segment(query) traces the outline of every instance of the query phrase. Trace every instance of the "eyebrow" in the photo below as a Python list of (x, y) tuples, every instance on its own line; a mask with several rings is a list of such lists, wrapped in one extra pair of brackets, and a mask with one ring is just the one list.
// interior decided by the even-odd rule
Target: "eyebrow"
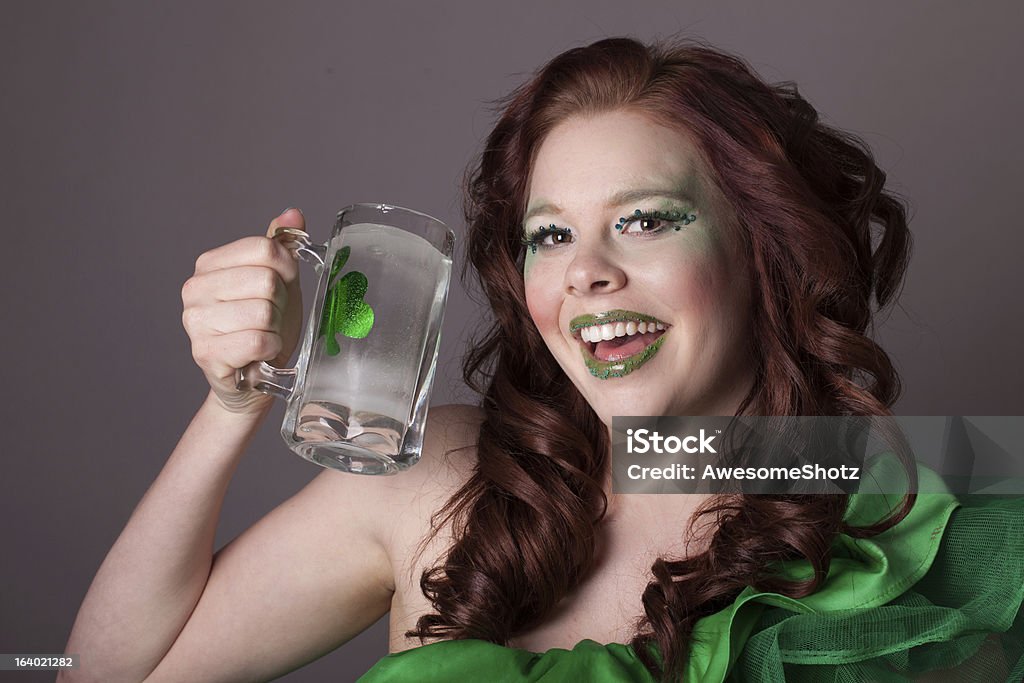
[[(613, 208), (651, 198), (668, 198), (693, 205), (693, 198), (688, 194), (679, 190), (669, 190), (658, 188), (656, 189), (642, 189), (626, 190), (611, 196), (605, 203), (605, 208)], [(561, 215), (563, 211), (562, 207), (552, 202), (543, 202), (528, 210), (523, 219), (524, 224), (535, 216), (544, 214), (553, 215)]]

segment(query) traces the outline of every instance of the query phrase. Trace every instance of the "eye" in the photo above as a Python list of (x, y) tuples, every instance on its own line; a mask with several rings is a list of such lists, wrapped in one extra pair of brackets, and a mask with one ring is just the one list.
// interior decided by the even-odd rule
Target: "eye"
[(659, 218), (652, 218), (644, 217), (629, 221), (622, 231), (625, 233), (632, 233), (656, 231), (657, 229), (662, 227), (663, 220)]
[(531, 253), (536, 253), (538, 247), (545, 249), (555, 248), (564, 244), (572, 243), (572, 234), (570, 230), (551, 224), (550, 225), (541, 227), (521, 241), (531, 249)]
[(671, 227), (678, 231), (684, 226), (696, 220), (696, 215), (690, 213), (677, 211), (644, 211), (637, 209), (633, 214), (627, 217), (622, 217), (614, 228), (621, 233), (640, 234), (654, 234), (659, 233)]

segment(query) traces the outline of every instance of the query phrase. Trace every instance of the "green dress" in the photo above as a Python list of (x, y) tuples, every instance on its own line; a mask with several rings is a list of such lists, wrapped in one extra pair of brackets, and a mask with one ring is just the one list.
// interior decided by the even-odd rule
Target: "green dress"
[[(816, 593), (798, 600), (746, 588), (728, 608), (703, 618), (695, 625), (685, 681), (907, 681), (929, 671), (943, 671), (930, 680), (979, 682), (1024, 681), (1024, 498), (975, 497), (959, 499), (949, 494), (921, 494), (908, 517), (887, 532), (863, 541), (840, 534), (834, 545), (833, 559), (826, 581)], [(476, 640), (439, 641), (385, 657), (359, 679), (359, 683), (484, 681), (488, 683), (633, 682), (655, 681), (628, 645), (583, 640), (573, 648), (536, 653)], [(881, 495), (852, 495), (846, 519), (860, 524), (881, 518), (889, 508)], [(807, 577), (811, 570), (805, 562), (791, 562), (782, 570), (791, 577)]]

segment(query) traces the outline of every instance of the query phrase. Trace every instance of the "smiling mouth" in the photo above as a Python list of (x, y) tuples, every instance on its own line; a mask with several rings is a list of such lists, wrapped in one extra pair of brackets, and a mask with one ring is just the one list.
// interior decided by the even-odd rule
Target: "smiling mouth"
[(580, 344), (585, 365), (593, 376), (602, 379), (619, 378), (633, 372), (652, 358), (662, 346), (665, 334), (672, 326), (648, 315), (621, 309), (591, 315), (578, 316), (570, 321), (570, 331)]

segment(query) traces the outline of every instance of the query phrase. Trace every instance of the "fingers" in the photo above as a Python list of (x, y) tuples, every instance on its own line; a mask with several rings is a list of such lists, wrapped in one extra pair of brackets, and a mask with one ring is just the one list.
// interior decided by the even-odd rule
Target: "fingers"
[(274, 359), (281, 351), (281, 336), (270, 332), (255, 330), (243, 330), (221, 335), (205, 335), (193, 341), (192, 354), (196, 362), (212, 380), (232, 382), (237, 368), (241, 368), (256, 360), (268, 361)]
[(288, 298), (287, 287), (277, 271), (267, 266), (239, 266), (231, 268), (216, 270), (195, 275), (182, 286), (182, 301), (185, 308), (207, 306), (217, 302), (253, 299), (265, 299), (270, 301), (282, 311), (286, 309)]
[(239, 301), (219, 302), (211, 305), (186, 308), (183, 314), (183, 325), (192, 339), (209, 335), (222, 335), (246, 330), (263, 331), (279, 334), (283, 311), (267, 299), (249, 299)]
[(275, 231), (280, 227), (296, 228), (305, 231), (305, 223), (304, 216), (300, 209), (292, 207), (288, 209), (271, 221), (266, 234), (267, 237), (273, 237)]
[(286, 283), (293, 283), (298, 276), (298, 265), (290, 250), (279, 242), (268, 238), (280, 227), (290, 227), (305, 230), (305, 221), (300, 209), (290, 208), (272, 220), (269, 226), (265, 237), (256, 236), (243, 238), (204, 253), (196, 260), (195, 273), (199, 274), (246, 265), (261, 265), (275, 269)]
[(298, 275), (298, 265), (288, 248), (274, 240), (258, 236), (243, 238), (201, 254), (195, 264), (195, 275), (242, 266), (262, 266), (274, 269), (286, 283), (294, 282)]
[[(298, 263), (291, 250), (276, 240), (263, 236), (249, 236), (205, 252), (196, 261), (195, 273), (183, 285), (181, 293), (183, 305), (182, 322), (191, 341), (193, 357), (208, 378), (213, 389), (222, 400), (231, 403), (239, 396), (235, 384), (236, 368), (242, 368), (254, 361), (286, 362), (297, 342), (301, 329), (301, 293), (298, 280)], [(305, 230), (304, 218), (298, 209), (289, 209), (271, 221), (266, 234), (271, 234), (281, 226)]]

